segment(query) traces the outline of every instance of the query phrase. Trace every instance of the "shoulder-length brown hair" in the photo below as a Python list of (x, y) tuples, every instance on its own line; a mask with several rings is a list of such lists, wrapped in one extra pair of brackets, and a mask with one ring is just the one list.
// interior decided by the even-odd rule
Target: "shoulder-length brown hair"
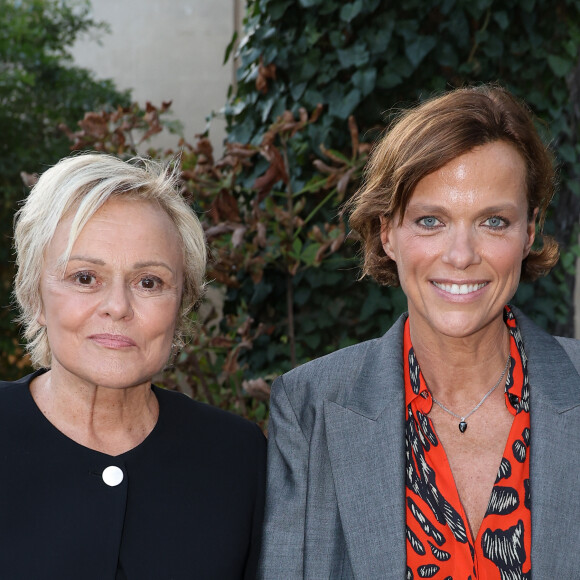
[(389, 221), (397, 214), (401, 220), (411, 197), (419, 181), (459, 156), (478, 146), (497, 141), (504, 141), (515, 147), (525, 162), (529, 220), (537, 208), (539, 229), (543, 244), (541, 250), (532, 250), (522, 264), (522, 280), (533, 280), (547, 273), (557, 262), (559, 255), (558, 244), (554, 239), (541, 234), (547, 208), (554, 194), (555, 176), (552, 155), (541, 139), (534, 125), (533, 117), (528, 107), (503, 88), (495, 85), (484, 85), (475, 87), (457, 89), (423, 103), (402, 113), (374, 148), (368, 161), (362, 186), (348, 203), (346, 209), (350, 214), (350, 225), (362, 238), (364, 259), (363, 274), (373, 276), (381, 285), (399, 285), (396, 263), (385, 254), (380, 237), (381, 217)]

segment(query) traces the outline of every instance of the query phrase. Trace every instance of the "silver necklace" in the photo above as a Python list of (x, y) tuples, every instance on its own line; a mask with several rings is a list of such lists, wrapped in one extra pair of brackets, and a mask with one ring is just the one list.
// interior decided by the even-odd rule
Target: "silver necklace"
[(458, 427), (460, 432), (463, 433), (466, 431), (468, 425), (466, 420), (474, 413), (478, 410), (485, 401), (497, 388), (506, 374), (511, 356), (508, 354), (505, 366), (496, 384), (488, 391), (474, 408), (464, 416), (461, 416), (455, 413), (446, 407), (431, 394), (432, 400), (442, 409), (454, 417), (460, 420)]

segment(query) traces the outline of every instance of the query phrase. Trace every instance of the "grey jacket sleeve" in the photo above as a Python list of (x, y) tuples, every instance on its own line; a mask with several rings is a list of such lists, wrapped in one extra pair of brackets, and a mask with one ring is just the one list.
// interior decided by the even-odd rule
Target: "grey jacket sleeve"
[(300, 427), (298, 419), (285, 390), (283, 378), (279, 377), (273, 384), (270, 408), (268, 455), (268, 474), (266, 510), (261, 559), (258, 578), (265, 580), (284, 578), (302, 578), (304, 566), (304, 534), (308, 469), (308, 442)]

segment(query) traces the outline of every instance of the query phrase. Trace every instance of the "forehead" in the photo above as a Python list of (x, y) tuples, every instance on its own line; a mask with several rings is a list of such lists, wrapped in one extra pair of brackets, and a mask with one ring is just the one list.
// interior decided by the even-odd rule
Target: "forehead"
[(435, 171), (422, 178), (417, 184), (408, 201), (407, 208), (418, 203), (441, 200), (445, 200), (452, 204), (459, 201), (472, 203), (485, 202), (501, 203), (506, 202), (527, 206), (526, 166), (524, 160), (515, 147), (503, 141), (497, 141), (477, 147), (453, 159)]
[(46, 259), (67, 260), (70, 253), (83, 252), (106, 257), (110, 260), (124, 258), (128, 260), (139, 257), (153, 259), (155, 256), (174, 261), (182, 262), (182, 253), (179, 232), (169, 216), (157, 203), (144, 200), (122, 199), (111, 199), (104, 203), (86, 222), (80, 231), (75, 231), (75, 221), (78, 217), (76, 213), (67, 215), (59, 222), (54, 235), (46, 250)]

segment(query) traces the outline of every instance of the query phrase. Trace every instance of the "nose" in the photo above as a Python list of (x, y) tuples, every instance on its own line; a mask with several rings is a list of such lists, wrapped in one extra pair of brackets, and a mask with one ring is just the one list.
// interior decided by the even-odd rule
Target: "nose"
[(121, 320), (125, 318), (130, 319), (133, 315), (132, 297), (130, 289), (122, 280), (117, 281), (112, 281), (103, 291), (102, 300), (99, 306), (99, 311), (101, 315), (108, 316), (115, 320)]
[(452, 266), (457, 269), (464, 270), (470, 266), (481, 262), (481, 258), (477, 246), (475, 233), (469, 226), (459, 226), (452, 229), (449, 233), (449, 237), (448, 242), (442, 257), (443, 262)]

